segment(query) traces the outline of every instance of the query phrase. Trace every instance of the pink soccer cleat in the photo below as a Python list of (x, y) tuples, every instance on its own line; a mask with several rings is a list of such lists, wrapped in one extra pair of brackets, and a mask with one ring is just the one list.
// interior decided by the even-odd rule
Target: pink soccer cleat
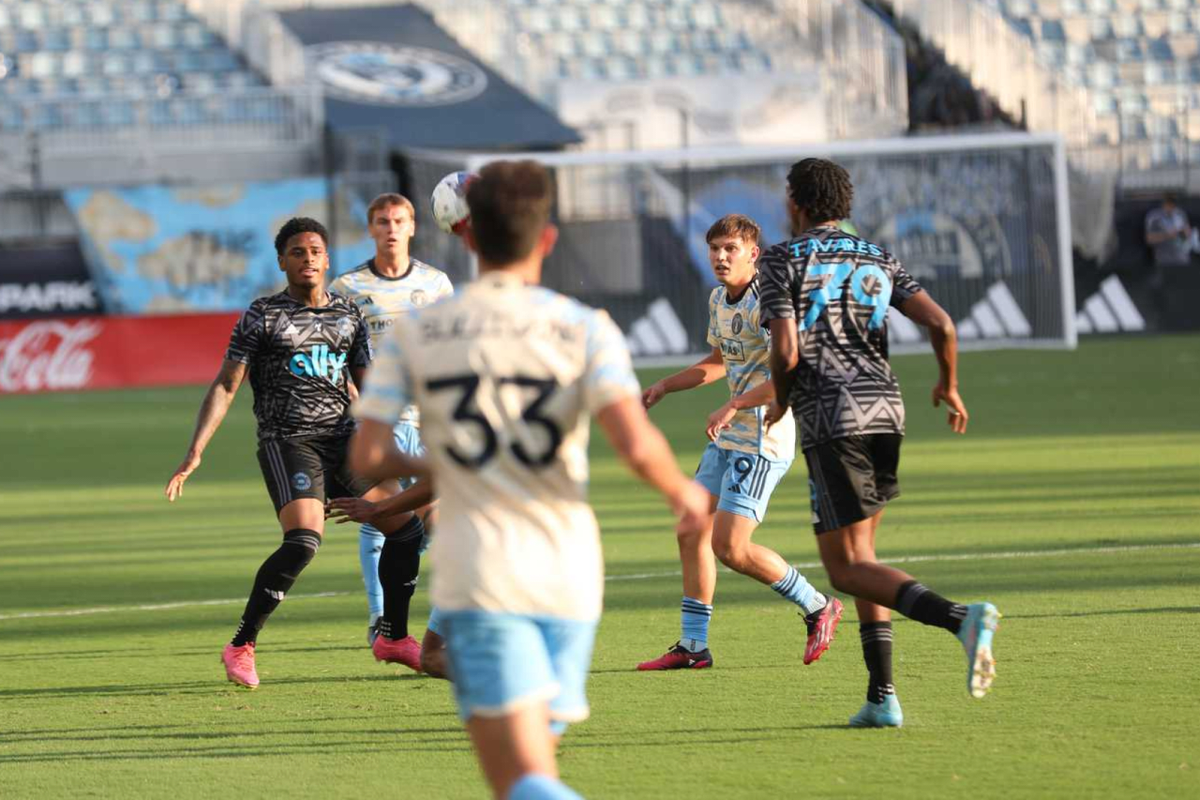
[(713, 663), (711, 652), (706, 648), (698, 652), (691, 652), (678, 643), (663, 655), (655, 659), (637, 664), (637, 671), (651, 671), (685, 669), (700, 669), (712, 667)]
[(808, 665), (817, 660), (828, 648), (834, 637), (835, 632), (843, 613), (843, 604), (835, 598), (830, 597), (824, 608), (809, 617), (805, 618), (808, 629), (808, 636), (803, 661), (804, 665)]
[(411, 635), (399, 640), (389, 639), (380, 634), (375, 640), (372, 649), (375, 659), (382, 662), (402, 664), (417, 672), (421, 671), (420, 665), (421, 647), (419, 642)]
[(225, 667), (227, 679), (236, 684), (253, 690), (259, 683), (255, 665), (255, 643), (248, 643), (238, 648), (231, 644), (226, 645), (223, 651), (221, 660)]

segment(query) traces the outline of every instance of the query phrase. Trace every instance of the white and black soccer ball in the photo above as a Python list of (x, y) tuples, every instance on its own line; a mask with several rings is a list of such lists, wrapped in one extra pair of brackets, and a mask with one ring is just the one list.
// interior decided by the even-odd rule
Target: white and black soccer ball
[(460, 235), (469, 222), (470, 212), (466, 199), (467, 187), (478, 176), (470, 172), (458, 171), (447, 175), (440, 180), (434, 189), (431, 198), (432, 212), (438, 227), (445, 232)]

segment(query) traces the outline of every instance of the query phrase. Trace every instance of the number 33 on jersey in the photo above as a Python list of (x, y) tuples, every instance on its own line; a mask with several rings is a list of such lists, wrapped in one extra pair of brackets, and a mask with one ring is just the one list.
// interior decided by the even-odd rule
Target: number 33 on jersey
[[(471, 556), (474, 564), (495, 540), (488, 532), (512, 527), (538, 530), (551, 551), (570, 537), (572, 550), (582, 548), (582, 564), (599, 563), (598, 529), (587, 499), (589, 417), (614, 402), (641, 395), (624, 339), (608, 315), (544, 288), (528, 286), (512, 276), (491, 272), (450, 298), (397, 320), (394, 332), (384, 339), (367, 378), (356, 416), (390, 424), (408, 401), (421, 409), (422, 433), (440, 501), (439, 533), (433, 540), (433, 560)], [(435, 580), (438, 606), (488, 608), (504, 594), (507, 608), (526, 590), (521, 586), (491, 587), (492, 578), (481, 574), (460, 585)], [(587, 597), (588, 608), (574, 609), (581, 619), (598, 612), (599, 585), (586, 592), (567, 590), (566, 597)], [(563, 577), (592, 586), (600, 572), (589, 566), (579, 575)], [(536, 570), (537, 554), (522, 553), (522, 563)], [(544, 609), (549, 597), (528, 605)], [(560, 563), (547, 551), (546, 563)]]

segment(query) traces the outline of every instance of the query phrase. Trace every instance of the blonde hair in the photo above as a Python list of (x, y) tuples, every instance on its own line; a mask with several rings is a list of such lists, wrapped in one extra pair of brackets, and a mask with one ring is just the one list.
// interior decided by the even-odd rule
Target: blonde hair
[(385, 193), (377, 196), (369, 205), (367, 211), (367, 221), (369, 226), (373, 223), (373, 219), (376, 211), (393, 206), (398, 206), (408, 209), (410, 216), (415, 217), (415, 209), (411, 201), (407, 198), (397, 193)]

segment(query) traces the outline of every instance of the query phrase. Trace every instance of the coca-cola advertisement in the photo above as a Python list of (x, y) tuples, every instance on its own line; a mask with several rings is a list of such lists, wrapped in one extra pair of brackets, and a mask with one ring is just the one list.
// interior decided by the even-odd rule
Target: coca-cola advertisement
[(233, 326), (239, 316), (235, 313), (148, 317), (89, 317), (31, 320), (23, 322), (0, 322), (0, 395), (8, 394), (193, 384), (211, 381), (219, 367)]

